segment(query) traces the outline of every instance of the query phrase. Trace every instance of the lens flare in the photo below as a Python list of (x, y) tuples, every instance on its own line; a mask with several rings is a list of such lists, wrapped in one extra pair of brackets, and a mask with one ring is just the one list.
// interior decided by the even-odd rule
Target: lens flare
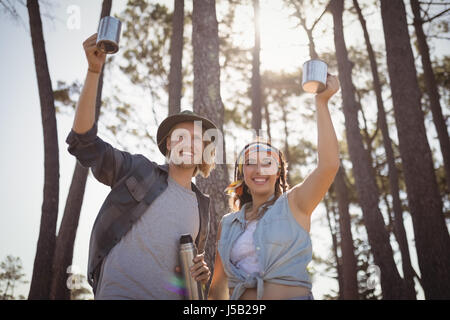
[(186, 291), (185, 282), (182, 276), (172, 275), (169, 280), (167, 284), (165, 285), (165, 289), (175, 293), (182, 296), (186, 296)]

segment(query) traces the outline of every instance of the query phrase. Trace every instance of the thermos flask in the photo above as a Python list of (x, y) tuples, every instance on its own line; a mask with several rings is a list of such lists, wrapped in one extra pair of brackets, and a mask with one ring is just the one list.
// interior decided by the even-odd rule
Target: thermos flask
[(325, 90), (327, 77), (328, 68), (327, 64), (323, 61), (318, 59), (311, 59), (313, 60), (306, 61), (303, 66), (303, 73), (302, 86), (304, 90), (309, 93), (319, 93)]
[(180, 239), (180, 244), (179, 255), (180, 259), (181, 271), (183, 275), (185, 283), (186, 294), (185, 299), (192, 300), (204, 300), (202, 287), (191, 275), (190, 269), (194, 263), (193, 258), (197, 255), (197, 251), (190, 234), (183, 234)]
[(100, 21), (97, 34), (97, 40), (96, 44), (99, 49), (100, 50), (105, 53), (110, 54), (116, 53), (119, 49), (119, 43), (121, 28), (121, 21), (113, 17), (109, 16), (104, 16)]

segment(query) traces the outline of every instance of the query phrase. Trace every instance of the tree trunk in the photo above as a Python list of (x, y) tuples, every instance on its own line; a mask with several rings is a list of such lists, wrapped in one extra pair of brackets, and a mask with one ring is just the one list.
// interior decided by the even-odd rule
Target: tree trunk
[(450, 142), (446, 122), (442, 113), (442, 109), (440, 103), (440, 97), (434, 74), (432, 67), (428, 46), (425, 34), (423, 30), (423, 22), (420, 11), (420, 4), (418, 0), (411, 0), (411, 6), (414, 16), (414, 25), (417, 38), (419, 51), (421, 56), (423, 71), (424, 69), (424, 76), (427, 92), (430, 102), (430, 106), (439, 141), (445, 169), (447, 186), (447, 192), (450, 192)]
[(266, 102), (263, 103), (264, 108), (265, 122), (266, 122), (267, 134), (268, 141), (271, 141), (271, 134), (270, 119), (270, 115), (268, 107), (268, 103)]
[(254, 45), (252, 57), (252, 79), (251, 83), (252, 107), (252, 129), (256, 130), (258, 136), (262, 125), (262, 111), (261, 113), (262, 105), (261, 78), (260, 71), (260, 27), (259, 0), (253, 0), (254, 18)]
[[(76, 162), (71, 184), (67, 198), (62, 221), (59, 230), (56, 245), (55, 253), (53, 261), (53, 276), (50, 295), (50, 299), (57, 300), (70, 300), (71, 294), (71, 290), (66, 284), (68, 276), (70, 276), (67, 272), (68, 267), (72, 264), (75, 239), (81, 211), (87, 178), (89, 170)], [(96, 105), (96, 113), (95, 120), (97, 123), (100, 113), (101, 101), (103, 82), (103, 66), (99, 81), (97, 90)], [(102, 9), (100, 18), (110, 15), (112, 0), (104, 0), (102, 4)]]
[(174, 10), (172, 20), (172, 31), (170, 49), (170, 55), (171, 59), (170, 61), (169, 84), (169, 103), (168, 114), (172, 115), (180, 112), (181, 108), (180, 105), (181, 101), (182, 83), (182, 66), (183, 44), (184, 16), (184, 0), (174, 0)]
[(402, 264), (406, 290), (410, 292), (411, 297), (416, 297), (413, 277), (414, 279), (415, 272), (412, 267), (406, 233), (403, 222), (403, 211), (399, 193), (399, 176), (397, 168), (395, 164), (394, 154), (388, 128), (382, 95), (382, 89), (379, 77), (377, 64), (374, 52), (367, 29), (365, 20), (363, 16), (357, 0), (352, 0), (358, 15), (359, 20), (362, 27), (369, 58), (373, 80), (373, 84), (376, 97), (378, 112), (378, 125), (381, 130), (383, 138), (383, 143), (386, 154), (386, 158), (388, 166), (390, 192), (392, 197), (394, 216), (394, 233), (398, 242), (402, 258)]
[[(327, 197), (324, 197), (324, 203), (326, 210), (326, 214), (329, 228), (332, 239), (333, 253), (335, 257), (337, 274), (338, 285), (339, 287), (339, 293), (338, 291), (339, 296), (338, 299), (342, 299), (343, 295), (344, 282), (341, 262), (341, 258), (339, 260), (338, 251), (337, 230), (333, 228), (331, 220), (330, 213), (333, 214), (334, 218), (333, 220), (335, 220), (335, 213), (334, 209), (331, 209)], [(333, 207), (333, 203), (331, 203), (331, 207)]]
[(450, 264), (450, 239), (444, 219), (442, 201), (440, 197), (434, 171), (432, 157), (426, 134), (423, 115), (420, 103), (420, 90), (418, 86), (413, 54), (411, 48), (405, 9), (403, 1), (381, 0), (381, 8), (387, 55), (387, 62), (390, 79), (395, 117), (406, 187), (413, 224), (419, 265), (426, 298), (431, 299), (450, 299), (450, 274), (447, 269)]
[(304, 28), (309, 40), (309, 45), (310, 58), (313, 59), (319, 59), (319, 57), (315, 48), (315, 44), (314, 39), (312, 33), (312, 29), (307, 29), (305, 24)]
[(343, 9), (343, 0), (332, 0), (329, 7), (333, 15), (334, 27), (334, 39), (338, 64), (339, 78), (341, 86), (341, 91), (343, 99), (343, 109), (345, 120), (346, 133), (350, 158), (352, 162), (356, 188), (358, 193), (359, 201), (362, 209), (364, 222), (367, 230), (368, 238), (373, 254), (375, 263), (380, 268), (381, 274), (381, 286), (384, 299), (398, 299), (405, 298), (402, 288), (402, 280), (399, 274), (394, 261), (392, 248), (389, 241), (389, 235), (385, 229), (385, 225), (378, 207), (378, 191), (369, 155), (364, 147), (358, 123), (358, 107), (355, 97), (355, 89), (352, 82), (351, 73), (351, 64), (349, 60), (344, 38), (342, 17)]
[(88, 172), (88, 168), (85, 168), (76, 162), (71, 184), (64, 211), (64, 215), (62, 220), (57, 239), (53, 265), (52, 284), (51, 288), (50, 299), (55, 300), (70, 300), (70, 289), (66, 283), (68, 276), (70, 276), (67, 272), (68, 267), (72, 264), (74, 245), (85, 189)]
[[(220, 94), (220, 78), (219, 49), (218, 26), (214, 0), (197, 0), (193, 2), (193, 28), (192, 39), (193, 43), (194, 85), (194, 111), (199, 114), (205, 116), (215, 123), (221, 134), (223, 134), (224, 110)], [(215, 168), (207, 179), (199, 177), (196, 180), (200, 189), (204, 192), (210, 195), (211, 202), (210, 211), (210, 228), (206, 250), (206, 255), (205, 259), (212, 272), (214, 271), (215, 246), (218, 223), (223, 215), (229, 212), (228, 201), (224, 191), (228, 183), (228, 173), (226, 165), (224, 137), (216, 137), (218, 145), (221, 149), (216, 151), (217, 154), (223, 153), (224, 159), (219, 159), (220, 163), (217, 163)], [(224, 143), (220, 146), (221, 139)]]
[[(284, 126), (284, 132), (285, 136), (284, 143), (284, 151), (285, 159), (287, 163), (290, 163), (290, 157), (289, 146), (288, 142), (289, 134), (287, 119), (288, 118), (287, 109), (286, 111), (287, 106), (282, 102), (281, 101), (280, 106), (282, 113), (282, 119)], [(290, 170), (288, 170), (287, 175), (287, 180), (289, 185), (292, 185), (292, 182)]]
[(55, 109), (53, 91), (47, 61), (38, 0), (28, 0), (27, 5), (30, 24), (30, 28), (36, 71), (39, 92), (44, 141), (44, 187), (41, 220), (40, 228), (35, 257), (32, 277), (28, 299), (48, 299), (50, 291), (51, 279), (51, 268), (55, 246), (59, 196), (59, 155)]
[(334, 189), (337, 199), (339, 211), (339, 226), (341, 238), (342, 265), (343, 281), (343, 287), (341, 299), (352, 300), (358, 300), (359, 298), (357, 276), (357, 262), (354, 251), (353, 239), (351, 229), (351, 220), (349, 210), (349, 201), (348, 192), (344, 177), (345, 173), (343, 166), (341, 165), (334, 181)]

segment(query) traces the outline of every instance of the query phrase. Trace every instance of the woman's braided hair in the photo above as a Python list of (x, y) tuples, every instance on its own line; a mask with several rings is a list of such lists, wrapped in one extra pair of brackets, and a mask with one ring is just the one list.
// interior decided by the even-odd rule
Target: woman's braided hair
[[(263, 209), (258, 213), (255, 219), (259, 219), (265, 212), (279, 197), (283, 193), (287, 191), (289, 187), (287, 180), (287, 162), (283, 153), (281, 150), (278, 150), (278, 154), (280, 159), (280, 167), (279, 172), (280, 174), (275, 183), (274, 197), (270, 200), (262, 204)], [(244, 204), (248, 203), (248, 202), (252, 203), (252, 197), (248, 187), (245, 183), (243, 169), (241, 174), (238, 169), (238, 165), (237, 160), (235, 164), (234, 175), (234, 181), (240, 180), (244, 181), (243, 184), (243, 191), (241, 195), (234, 193), (229, 202), (230, 207), (234, 212), (240, 210)], [(260, 142), (259, 140), (255, 140), (255, 141), (246, 145), (243, 149), (244, 150), (251, 144)], [(268, 142), (264, 141), (264, 143), (272, 147), (272, 145)]]

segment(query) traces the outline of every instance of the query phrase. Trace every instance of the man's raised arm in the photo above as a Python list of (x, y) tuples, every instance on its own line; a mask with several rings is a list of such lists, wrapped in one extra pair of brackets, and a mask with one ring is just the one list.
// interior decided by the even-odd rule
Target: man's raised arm
[(97, 49), (96, 44), (97, 34), (94, 34), (84, 41), (83, 45), (88, 63), (88, 70), (83, 88), (77, 104), (74, 121), (72, 129), (79, 134), (84, 134), (92, 128), (95, 122), (95, 102), (96, 100), (98, 83), (102, 67), (105, 61), (106, 54)]
[(69, 153), (75, 156), (82, 166), (91, 168), (94, 175), (100, 182), (112, 187), (132, 169), (132, 156), (128, 153), (114, 148), (109, 144), (101, 139), (97, 135), (97, 126), (95, 122), (95, 105), (99, 78), (102, 67), (105, 61), (105, 54), (99, 51), (96, 46), (97, 33), (87, 39), (83, 44), (89, 66), (84, 85), (77, 104), (73, 127), (66, 140)]

